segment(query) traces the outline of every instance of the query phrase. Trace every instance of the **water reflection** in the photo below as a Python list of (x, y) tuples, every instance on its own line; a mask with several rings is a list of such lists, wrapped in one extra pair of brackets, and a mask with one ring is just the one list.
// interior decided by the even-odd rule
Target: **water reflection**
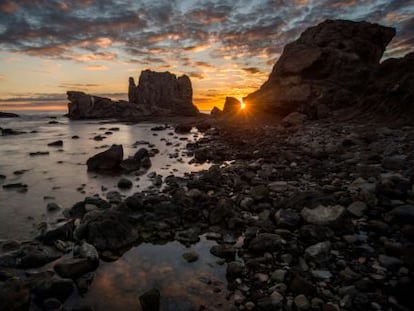
[[(212, 256), (209, 252), (210, 247), (215, 244), (201, 236), (201, 241), (189, 248), (175, 241), (162, 245), (142, 244), (131, 249), (118, 260), (110, 263), (102, 263), (98, 269), (92, 284), (85, 296), (81, 301), (99, 310), (140, 310), (139, 301), (139, 295), (151, 288), (160, 289), (162, 310), (198, 310), (202, 305), (209, 310), (222, 310), (230, 303), (224, 299), (226, 290), (225, 273), (225, 267), (217, 262), (217, 257)], [(188, 263), (183, 259), (182, 254), (194, 249), (199, 255), (199, 259), (192, 263)], [(73, 305), (79, 297), (75, 297), (66, 304)]]
[[(155, 171), (165, 177), (171, 174), (181, 176), (187, 172), (208, 168), (208, 165), (198, 166), (188, 163), (190, 159), (185, 154), (185, 146), (187, 142), (195, 139), (195, 134), (181, 135), (176, 135), (171, 128), (158, 132), (150, 131), (154, 124), (144, 123), (135, 125), (115, 124), (103, 124), (98, 121), (71, 121), (58, 115), (55, 120), (58, 124), (48, 124), (51, 119), (46, 116), (40, 117), (21, 117), (19, 120), (2, 120), (1, 126), (27, 132), (22, 135), (0, 137), (0, 175), (5, 175), (6, 179), (0, 179), (0, 185), (12, 183), (23, 183), (28, 185), (28, 190), (25, 194), (0, 188), (0, 239), (26, 239), (32, 237), (35, 232), (35, 225), (43, 221), (52, 222), (61, 217), (61, 213), (46, 213), (46, 206), (49, 201), (54, 201), (64, 207), (69, 207), (86, 196), (98, 194), (104, 197), (107, 191), (118, 190), (117, 183), (120, 176), (105, 176), (87, 172), (85, 163), (89, 157), (105, 149), (100, 148), (105, 145), (120, 144), (124, 146), (124, 157), (131, 156), (138, 150), (134, 145), (135, 141), (146, 140), (161, 152), (151, 159), (152, 166), (149, 172)], [(135, 182), (131, 190), (122, 191), (124, 197), (152, 186), (152, 180), (146, 176), (136, 176), (132, 173), (124, 176)], [(58, 140), (63, 140), (63, 148), (50, 147), (46, 144)], [(49, 151), (48, 155), (30, 157), (29, 152)], [(102, 141), (96, 141), (92, 138), (99, 134), (107, 137)], [(112, 130), (111, 136), (104, 133), (115, 126), (120, 130)], [(21, 174), (13, 174), (20, 170), (29, 170)], [(76, 135), (80, 139), (71, 139)], [(170, 157), (175, 153), (178, 157)]]

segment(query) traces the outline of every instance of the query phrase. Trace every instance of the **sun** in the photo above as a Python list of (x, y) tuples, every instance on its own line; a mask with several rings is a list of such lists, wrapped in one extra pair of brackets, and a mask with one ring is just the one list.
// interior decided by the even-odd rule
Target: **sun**
[(246, 104), (243, 102), (243, 98), (240, 98), (239, 102), (240, 100), (240, 109), (243, 110), (246, 108)]

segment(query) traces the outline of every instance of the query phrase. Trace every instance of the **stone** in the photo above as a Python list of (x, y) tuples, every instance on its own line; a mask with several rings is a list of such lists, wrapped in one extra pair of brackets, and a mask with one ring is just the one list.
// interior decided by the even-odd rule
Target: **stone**
[(179, 134), (187, 134), (191, 132), (193, 126), (190, 124), (178, 124), (177, 126), (176, 124), (174, 131)]
[(134, 160), (139, 162), (143, 160), (144, 158), (148, 158), (149, 156), (149, 151), (145, 148), (141, 148), (134, 154), (133, 158)]
[(277, 192), (283, 192), (287, 191), (289, 187), (288, 182), (284, 181), (276, 181), (268, 184), (268, 187), (270, 191)]
[(117, 250), (128, 247), (138, 239), (139, 235), (137, 231), (130, 221), (129, 217), (119, 212), (111, 210), (97, 210), (85, 214), (81, 224), (75, 231), (75, 235), (78, 240), (84, 239), (99, 250)]
[(161, 298), (160, 291), (154, 288), (150, 290), (139, 296), (139, 300), (141, 305), (142, 311), (159, 311), (160, 309), (160, 302)]
[(221, 258), (231, 260), (235, 258), (236, 250), (233, 246), (229, 245), (221, 244), (217, 245), (215, 245), (210, 248), (210, 253), (215, 256)]
[(311, 273), (314, 278), (321, 280), (328, 280), (333, 276), (331, 272), (326, 270), (312, 270)]
[(330, 259), (331, 243), (327, 241), (325, 242), (320, 242), (310, 246), (305, 249), (305, 259), (309, 261), (312, 261), (316, 263), (320, 263), (328, 261)]
[(302, 209), (301, 214), (302, 217), (306, 223), (318, 225), (335, 225), (340, 224), (344, 217), (346, 212), (346, 210), (343, 206), (339, 205), (331, 206), (326, 206), (320, 205), (313, 209), (306, 208), (306, 207)]
[(241, 109), (241, 102), (237, 99), (233, 97), (226, 97), (222, 113), (224, 114), (222, 115), (233, 115), (238, 113)]
[(348, 206), (347, 211), (352, 215), (356, 217), (362, 217), (364, 214), (367, 208), (367, 206), (364, 202), (360, 201), (355, 201)]
[(123, 189), (128, 189), (132, 188), (133, 184), (132, 181), (126, 178), (121, 178), (118, 182), (117, 184), (118, 188)]
[(198, 253), (194, 251), (189, 251), (191, 252), (187, 252), (182, 255), (185, 260), (190, 263), (193, 262), (197, 261), (199, 257)]
[(95, 271), (98, 266), (99, 262), (91, 261), (86, 258), (64, 258), (58, 262), (54, 265), (54, 269), (61, 277), (66, 278), (75, 279), (79, 277), (88, 272)]
[(101, 171), (117, 169), (120, 165), (123, 159), (123, 145), (112, 145), (110, 148), (103, 152), (97, 154), (87, 160), (88, 171)]
[(226, 275), (227, 278), (230, 279), (234, 279), (242, 276), (243, 273), (245, 269), (245, 265), (242, 262), (238, 261), (232, 261), (227, 264)]
[(47, 210), (48, 212), (52, 212), (62, 209), (62, 207), (58, 204), (54, 202), (51, 202), (47, 204)]
[(301, 222), (301, 218), (300, 216), (295, 210), (291, 209), (281, 209), (276, 212), (275, 216), (275, 220), (278, 228), (280, 228), (292, 230), (296, 229), (300, 226)]
[(285, 279), (287, 272), (286, 270), (278, 269), (274, 271), (271, 276), (271, 280), (276, 282), (277, 283), (282, 283), (286, 280)]
[(270, 233), (261, 233), (256, 237), (251, 240), (248, 246), (248, 249), (253, 252), (269, 252), (276, 251), (280, 249), (283, 243), (282, 239), (279, 235)]
[(37, 242), (32, 242), (28, 244), (24, 244), (17, 250), (0, 255), (0, 267), (16, 268), (23, 269), (35, 268), (40, 267), (60, 257), (61, 253), (51, 247), (41, 244)]
[(311, 306), (310, 302), (309, 301), (306, 296), (302, 294), (295, 297), (294, 302), (295, 305), (298, 311), (307, 310), (309, 310)]
[(395, 223), (406, 224), (410, 224), (414, 223), (414, 205), (410, 205), (406, 204), (408, 205), (403, 205), (396, 207), (388, 213), (385, 217), (386, 221)]
[(61, 140), (57, 140), (59, 141), (55, 141), (47, 144), (49, 145), (47, 146), (56, 147), (62, 147), (63, 145), (63, 141)]

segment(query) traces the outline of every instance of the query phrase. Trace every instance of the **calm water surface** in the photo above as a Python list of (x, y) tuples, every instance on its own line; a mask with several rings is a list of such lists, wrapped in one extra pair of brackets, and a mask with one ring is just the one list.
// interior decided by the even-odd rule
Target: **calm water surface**
[[(162, 131), (150, 131), (156, 124), (144, 123), (133, 125), (127, 125), (119, 123), (104, 124), (100, 121), (71, 121), (62, 116), (62, 112), (23, 113), (21, 118), (0, 119), (0, 127), (28, 132), (21, 135), (0, 136), (0, 175), (5, 175), (6, 179), (0, 178), (0, 184), (21, 183), (28, 185), (28, 191), (24, 193), (0, 188), (0, 239), (29, 239), (36, 233), (36, 225), (42, 221), (54, 222), (62, 213), (46, 213), (46, 203), (53, 201), (64, 207), (69, 207), (86, 196), (98, 194), (104, 198), (107, 191), (119, 190), (116, 185), (121, 176), (107, 176), (87, 172), (86, 160), (93, 155), (104, 150), (112, 144), (122, 144), (124, 148), (124, 158), (134, 155), (138, 148), (147, 146), (132, 146), (136, 141), (148, 141), (161, 152), (151, 159), (153, 165), (148, 172), (156, 172), (164, 177), (173, 174), (180, 177), (188, 172), (204, 169), (209, 166), (189, 164), (190, 158), (186, 156), (185, 146), (187, 142), (196, 139), (197, 133), (182, 135), (172, 134), (172, 128)], [(137, 191), (149, 188), (153, 184), (147, 174), (136, 177), (133, 173), (124, 176), (134, 181), (134, 188), (121, 192), (125, 197)], [(63, 147), (50, 147), (46, 145), (57, 140), (63, 140)], [(29, 153), (48, 151), (49, 155), (30, 156)], [(118, 127), (120, 131), (112, 131), (112, 135), (104, 135), (111, 127)], [(92, 138), (97, 135), (107, 136), (103, 141), (96, 141)], [(48, 124), (56, 120), (59, 124)], [(71, 139), (76, 135), (80, 139)], [(176, 153), (179, 158), (172, 158)]]
[[(133, 174), (123, 175), (134, 182), (133, 188), (127, 191), (120, 191), (125, 197), (139, 191), (153, 186), (147, 173), (154, 172), (165, 177), (172, 174), (180, 177), (189, 172), (208, 168), (208, 165), (197, 166), (189, 163), (191, 158), (186, 155), (185, 145), (201, 136), (195, 132), (185, 135), (176, 135), (171, 127), (163, 131), (151, 131), (151, 128), (159, 124), (142, 123), (134, 125), (127, 125), (120, 123), (103, 123), (99, 121), (71, 121), (62, 116), (62, 112), (20, 112), (21, 118), (0, 119), (0, 127), (28, 132), (26, 134), (9, 136), (0, 136), (0, 174), (6, 177), (0, 179), (0, 184), (21, 183), (28, 185), (27, 192), (22, 192), (0, 188), (0, 239), (14, 239), (19, 240), (33, 238), (37, 232), (36, 225), (43, 221), (51, 223), (62, 217), (61, 211), (51, 213), (46, 211), (47, 202), (56, 202), (64, 207), (69, 207), (88, 196), (97, 194), (104, 198), (108, 191), (119, 190), (116, 185), (121, 176), (107, 176), (87, 172), (86, 160), (93, 155), (104, 150), (112, 144), (122, 144), (124, 148), (124, 158), (134, 155), (138, 148), (147, 146), (133, 146), (136, 141), (147, 141), (160, 151), (155, 157), (151, 158), (152, 166), (146, 174), (139, 176)], [(98, 310), (140, 310), (138, 295), (154, 287), (160, 289), (162, 310), (198, 310), (201, 305), (210, 310), (221, 310), (229, 302), (224, 300), (226, 288), (225, 267), (208, 251), (215, 242), (201, 238), (200, 242), (188, 248), (176, 241), (162, 245), (142, 244), (132, 248), (115, 262), (102, 262), (95, 275), (87, 293), (82, 296), (75, 293), (66, 301), (65, 306), (76, 306), (87, 304)], [(196, 262), (186, 263), (181, 254), (194, 249), (200, 256)], [(63, 140), (63, 147), (50, 147), (46, 145), (57, 140)], [(48, 151), (49, 155), (29, 156), (30, 152)], [(107, 137), (102, 141), (96, 141), (92, 138), (99, 134)], [(120, 128), (110, 135), (104, 133), (114, 127)], [(58, 121), (54, 125), (49, 121)], [(80, 139), (71, 139), (76, 135)]]

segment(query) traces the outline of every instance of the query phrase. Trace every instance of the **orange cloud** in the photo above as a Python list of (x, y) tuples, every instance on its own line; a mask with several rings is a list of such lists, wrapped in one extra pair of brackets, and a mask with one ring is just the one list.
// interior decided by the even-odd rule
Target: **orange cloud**
[(19, 8), (19, 7), (15, 2), (7, 1), (3, 3), (0, 3), (0, 12), (4, 13), (8, 13), (10, 14), (16, 12)]
[(101, 65), (90, 65), (83, 67), (83, 70), (92, 71), (101, 71), (108, 70), (108, 67)]

